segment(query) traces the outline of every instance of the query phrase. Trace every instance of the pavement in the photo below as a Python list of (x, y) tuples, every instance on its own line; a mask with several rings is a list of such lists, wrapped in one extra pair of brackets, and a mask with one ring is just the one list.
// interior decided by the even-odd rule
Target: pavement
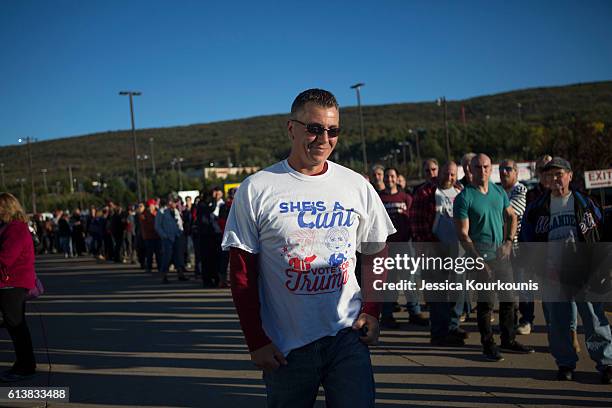
[[(157, 274), (148, 274), (130, 264), (98, 263), (88, 257), (65, 259), (54, 254), (37, 258), (37, 271), (46, 288), (46, 294), (28, 304), (28, 323), (33, 336), (39, 374), (26, 382), (14, 384), (20, 387), (70, 386), (70, 403), (49, 402), (47, 407), (224, 407), (265, 407), (265, 391), (260, 372), (251, 363), (229, 292), (225, 289), (202, 289), (199, 281), (180, 282), (171, 274), (172, 284), (162, 285)], [(495, 407), (571, 406), (612, 407), (612, 385), (602, 385), (580, 335), (582, 348), (574, 382), (555, 381), (556, 367), (548, 351), (540, 305), (533, 334), (517, 337), (520, 341), (536, 348), (536, 353), (529, 355), (505, 355), (505, 361), (494, 363), (483, 360), (475, 321), (467, 321), (463, 327), (472, 334), (464, 348), (430, 347), (428, 329), (407, 324), (407, 313), (398, 313), (401, 329), (382, 331), (380, 345), (371, 348), (377, 391), (377, 407)], [(0, 370), (9, 369), (14, 357), (11, 342), (5, 330), (0, 330)], [(45, 407), (44, 402), (0, 402), (0, 407)], [(316, 407), (325, 406), (321, 390)]]

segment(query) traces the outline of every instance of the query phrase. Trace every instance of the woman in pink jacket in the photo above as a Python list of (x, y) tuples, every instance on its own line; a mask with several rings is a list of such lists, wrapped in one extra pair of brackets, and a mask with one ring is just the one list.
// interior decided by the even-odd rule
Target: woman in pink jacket
[(30, 332), (25, 320), (25, 304), (27, 291), (35, 286), (34, 253), (33, 241), (27, 223), (27, 218), (18, 200), (12, 195), (8, 193), (0, 193), (0, 309), (4, 323), (12, 340), (16, 355), (16, 360), (12, 368), (0, 375), (0, 382), (14, 382), (30, 377), (35, 373), (36, 365)]

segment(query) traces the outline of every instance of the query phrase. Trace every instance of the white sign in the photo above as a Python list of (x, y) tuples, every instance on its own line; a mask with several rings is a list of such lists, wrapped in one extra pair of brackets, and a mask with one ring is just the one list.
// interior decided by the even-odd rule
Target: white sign
[(601, 170), (584, 171), (585, 187), (588, 189), (594, 189), (601, 188), (612, 187), (612, 169), (605, 169)]
[(186, 191), (180, 191), (177, 193), (184, 203), (187, 197), (191, 197), (192, 201), (192, 203), (199, 194), (200, 194), (198, 190), (190, 190)]

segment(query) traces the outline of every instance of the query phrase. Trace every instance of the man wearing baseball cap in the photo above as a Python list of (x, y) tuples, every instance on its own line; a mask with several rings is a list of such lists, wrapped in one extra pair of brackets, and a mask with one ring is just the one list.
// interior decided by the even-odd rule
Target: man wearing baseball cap
[[(571, 165), (565, 158), (555, 157), (543, 167), (542, 172), (549, 190), (527, 208), (523, 221), (522, 240), (529, 242), (555, 242), (561, 245), (547, 247), (546, 264), (547, 274), (550, 278), (546, 285), (553, 288), (559, 287), (558, 296), (583, 282), (587, 271), (567, 268), (569, 264), (575, 265), (572, 258), (577, 258), (574, 247), (587, 244), (593, 245), (600, 241), (603, 234), (603, 213), (595, 202), (586, 195), (569, 189), (573, 174)], [(573, 346), (570, 331), (572, 316), (572, 294), (554, 302), (545, 302), (548, 313), (548, 331), (549, 347), (558, 367), (557, 379), (561, 381), (573, 381), (578, 356)], [(612, 384), (612, 333), (601, 302), (577, 301), (576, 306), (582, 319), (587, 349), (592, 360), (596, 362), (596, 367), (601, 374), (601, 383)]]

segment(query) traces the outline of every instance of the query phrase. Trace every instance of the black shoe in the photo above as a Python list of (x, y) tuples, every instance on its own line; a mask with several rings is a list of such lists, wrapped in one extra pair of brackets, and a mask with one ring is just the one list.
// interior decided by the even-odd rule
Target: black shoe
[(536, 352), (533, 348), (523, 345), (520, 343), (516, 341), (511, 341), (513, 342), (506, 343), (502, 343), (500, 347), (503, 350), (509, 352), (520, 354), (530, 354)]
[(161, 282), (163, 284), (167, 284), (171, 282), (167, 279), (169, 278), (163, 278)]
[(382, 317), (380, 324), (381, 327), (387, 329), (399, 329), (400, 325), (393, 316), (384, 316), (386, 317)]
[(604, 384), (612, 384), (612, 366), (607, 366), (602, 373), (601, 378), (601, 383)]
[(469, 333), (466, 331), (460, 328), (456, 328), (456, 329), (450, 331), (449, 334), (449, 335), (454, 336), (461, 339), (465, 339), (464, 340), (469, 338)]
[(434, 346), (447, 347), (460, 347), (466, 345), (463, 339), (453, 335), (449, 334), (445, 336), (431, 337), (430, 344)]
[(421, 326), (428, 326), (429, 324), (429, 319), (422, 313), (416, 313), (418, 314), (410, 315), (409, 319), (409, 323), (411, 324), (415, 324)]
[(183, 276), (179, 276), (178, 279), (180, 281), (188, 281), (190, 280), (189, 277)]
[(498, 361), (503, 361), (504, 359), (499, 349), (495, 344), (491, 344), (491, 345), (484, 346), (483, 353), (484, 357), (489, 361), (500, 362)]
[(568, 367), (560, 366), (558, 370), (557, 376), (557, 380), (562, 381), (573, 381), (574, 379), (574, 370)]

